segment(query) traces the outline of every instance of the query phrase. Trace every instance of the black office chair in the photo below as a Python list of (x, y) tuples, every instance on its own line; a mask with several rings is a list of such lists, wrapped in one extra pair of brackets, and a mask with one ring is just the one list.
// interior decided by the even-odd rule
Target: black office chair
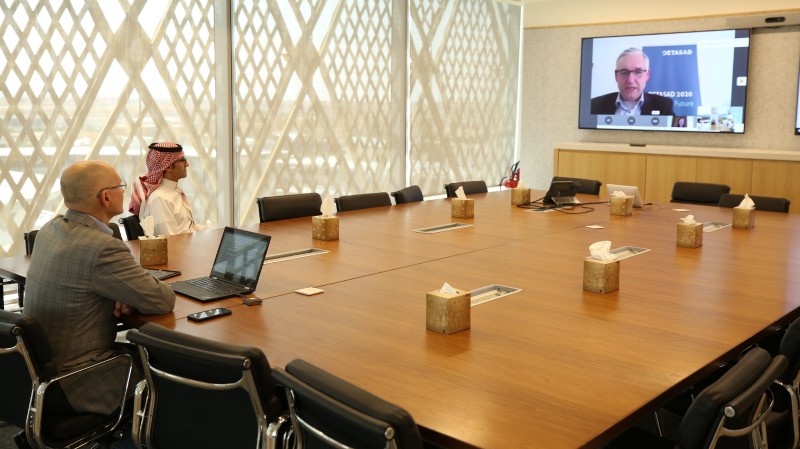
[(467, 181), (463, 182), (456, 182), (448, 184), (445, 184), (445, 191), (448, 198), (456, 198), (456, 191), (459, 187), (463, 187), (465, 195), (468, 195), (480, 193), (484, 193), (488, 192), (488, 188), (485, 181)]
[[(4, 310), (5, 306), (4, 296), (5, 298), (5, 287), (8, 286), (16, 285), (17, 291), (17, 300), (18, 308), (23, 308), (25, 286), (24, 284), (11, 279), (0, 278), (0, 301), (0, 310)], [(39, 230), (34, 230), (24, 233), (23, 236), (25, 245), (26, 255), (31, 255), (35, 241), (35, 237)]]
[(416, 424), (408, 412), (307, 362), (297, 359), (287, 364), (285, 369), (273, 369), (273, 376), (277, 382), (285, 387), (289, 403), (292, 425), (298, 448), (311, 449), (337, 447), (368, 449), (374, 448), (421, 449), (424, 445)]
[(39, 324), (33, 317), (0, 310), (0, 420), (22, 428), (24, 432), (16, 437), (32, 447), (77, 448), (111, 436), (122, 420), (128, 384), (120, 393), (120, 406), (119, 411), (107, 416), (91, 413), (68, 413), (55, 409), (53, 405), (65, 400), (60, 385), (61, 381), (120, 359), (126, 359), (129, 378), (133, 361), (129, 354), (119, 355), (84, 368), (59, 375), (54, 367), (48, 338)]
[(258, 206), (260, 222), (262, 223), (279, 220), (320, 215), (321, 211), (322, 197), (317, 193), (301, 193), (287, 195), (257, 198), (256, 201)]
[(769, 442), (771, 447), (788, 448), (797, 448), (800, 441), (800, 317), (792, 322), (783, 335), (778, 348), (778, 353), (788, 359), (788, 368), (775, 382), (775, 405), (767, 421), (769, 432)]
[[(790, 201), (785, 198), (761, 196), (756, 196), (750, 195), (749, 197), (753, 200), (756, 210), (789, 213)], [(742, 201), (744, 198), (744, 194), (735, 194), (725, 193), (720, 197), (719, 206), (729, 208), (737, 207)]]
[(402, 204), (416, 202), (420, 202), (424, 200), (423, 193), (418, 185), (414, 185), (407, 187), (391, 193), (392, 197), (395, 197), (395, 204)]
[[(763, 348), (753, 348), (744, 354), (741, 359), (716, 381), (704, 389), (689, 407), (680, 424), (676, 441), (669, 441), (637, 428), (630, 429), (609, 444), (609, 448), (617, 449), (640, 448), (713, 449), (720, 445), (726, 448), (730, 438), (748, 438), (755, 447), (763, 447), (759, 444), (766, 439), (766, 422), (774, 403), (774, 397), (770, 387), (787, 368), (788, 364), (786, 357), (779, 355), (773, 358)], [(748, 447), (747, 443), (743, 442), (744, 447)]]
[(671, 198), (671, 202), (676, 203), (682, 203), (702, 205), (718, 205), (722, 195), (730, 192), (730, 187), (726, 185), (720, 184), (693, 182), (681, 182), (679, 181), (674, 183)]
[(123, 240), (122, 237), (119, 226), (117, 223), (107, 223), (107, 226), (111, 229), (112, 233), (112, 236), (120, 240)]
[(599, 195), (602, 182), (598, 180), (579, 178), (558, 176), (554, 176), (552, 181), (574, 181), (579, 183), (578, 193), (584, 194)]
[(388, 193), (384, 192), (360, 194), (342, 196), (335, 199), (338, 212), (342, 212), (375, 207), (388, 206), (392, 206), (391, 198)]
[(25, 243), (26, 255), (31, 255), (33, 251), (35, 240), (38, 230), (33, 230), (23, 234), (24, 241)]
[(289, 427), (288, 415), (282, 391), (277, 388), (270, 374), (271, 370), (269, 363), (262, 351), (256, 348), (225, 344), (177, 332), (152, 323), (147, 323), (138, 330), (134, 329), (127, 333), (128, 340), (138, 346), (143, 361), (145, 378), (136, 388), (134, 403), (133, 438), (138, 445), (144, 444), (148, 449), (195, 448), (249, 448), (268, 447), (265, 442), (281, 438), (280, 429)]
[(139, 237), (144, 236), (144, 230), (142, 229), (138, 215), (129, 215), (131, 216), (122, 217), (117, 221), (123, 226), (128, 240), (130, 241), (139, 239)]

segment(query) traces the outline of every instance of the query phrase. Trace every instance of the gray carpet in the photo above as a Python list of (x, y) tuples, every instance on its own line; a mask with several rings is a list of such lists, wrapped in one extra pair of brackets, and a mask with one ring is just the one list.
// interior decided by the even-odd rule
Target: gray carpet
[(5, 426), (0, 428), (0, 449), (17, 449), (17, 447), (12, 439), (14, 435), (21, 431), (22, 429), (17, 427), (11, 426), (4, 423), (0, 422), (0, 426)]

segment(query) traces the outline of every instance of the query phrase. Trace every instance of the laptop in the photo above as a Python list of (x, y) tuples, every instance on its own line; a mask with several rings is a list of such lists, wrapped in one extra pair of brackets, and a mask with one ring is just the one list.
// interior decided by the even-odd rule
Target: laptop
[(639, 190), (637, 186), (633, 186), (610, 184), (606, 185), (609, 198), (614, 191), (622, 191), (627, 196), (633, 196), (633, 207), (642, 208), (643, 204)]
[(550, 186), (542, 201), (546, 205), (566, 206), (569, 205), (581, 205), (580, 201), (575, 196), (580, 186), (580, 183), (576, 181), (552, 181)]
[(175, 292), (202, 301), (211, 301), (249, 293), (255, 290), (267, 252), (271, 236), (229, 227), (225, 227), (210, 275), (206, 277), (184, 280), (170, 284)]

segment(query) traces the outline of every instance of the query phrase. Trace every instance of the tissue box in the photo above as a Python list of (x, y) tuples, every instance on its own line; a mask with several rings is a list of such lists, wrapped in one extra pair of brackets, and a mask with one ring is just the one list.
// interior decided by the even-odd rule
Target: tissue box
[(474, 200), (470, 199), (466, 199), (462, 200), (457, 198), (451, 198), (451, 216), (457, 218), (474, 218)]
[(620, 289), (619, 288), (620, 261), (616, 260), (608, 261), (602, 261), (588, 258), (584, 260), (583, 289), (594, 292), (605, 293)]
[(339, 217), (331, 216), (312, 216), (312, 235), (313, 239), (324, 240), (328, 241), (331, 240), (339, 240)]
[(457, 294), (447, 294), (437, 290), (426, 293), (426, 329), (434, 331), (449, 334), (457, 332), (466, 329), (470, 328), (470, 315), (471, 295), (470, 291), (457, 290)]
[(755, 212), (755, 208), (744, 208), (734, 207), (732, 214), (732, 226), (735, 228), (748, 229), (754, 227)]
[(631, 216), (633, 211), (633, 196), (627, 196), (625, 197), (611, 197), (609, 201), (609, 209), (611, 215), (626, 216)]
[(515, 188), (511, 190), (511, 204), (516, 206), (521, 205), (525, 205), (530, 204), (531, 200), (530, 201), (531, 193), (531, 189), (527, 188)]
[(140, 261), (141, 266), (160, 265), (167, 264), (168, 260), (168, 253), (166, 236), (152, 236), (150, 237), (144, 236), (139, 237)]
[(677, 225), (677, 247), (696, 248), (702, 246), (703, 234), (703, 227), (702, 223), (689, 224), (679, 223)]

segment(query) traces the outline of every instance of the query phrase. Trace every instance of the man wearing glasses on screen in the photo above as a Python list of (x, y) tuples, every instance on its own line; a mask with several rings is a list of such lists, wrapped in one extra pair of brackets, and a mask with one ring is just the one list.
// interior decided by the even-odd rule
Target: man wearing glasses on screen
[(650, 76), (650, 70), (649, 57), (639, 48), (628, 48), (621, 53), (617, 59), (614, 74), (619, 91), (596, 97), (591, 100), (591, 114), (612, 115), (674, 115), (673, 106), (673, 100), (669, 98), (644, 92), (648, 80)]

